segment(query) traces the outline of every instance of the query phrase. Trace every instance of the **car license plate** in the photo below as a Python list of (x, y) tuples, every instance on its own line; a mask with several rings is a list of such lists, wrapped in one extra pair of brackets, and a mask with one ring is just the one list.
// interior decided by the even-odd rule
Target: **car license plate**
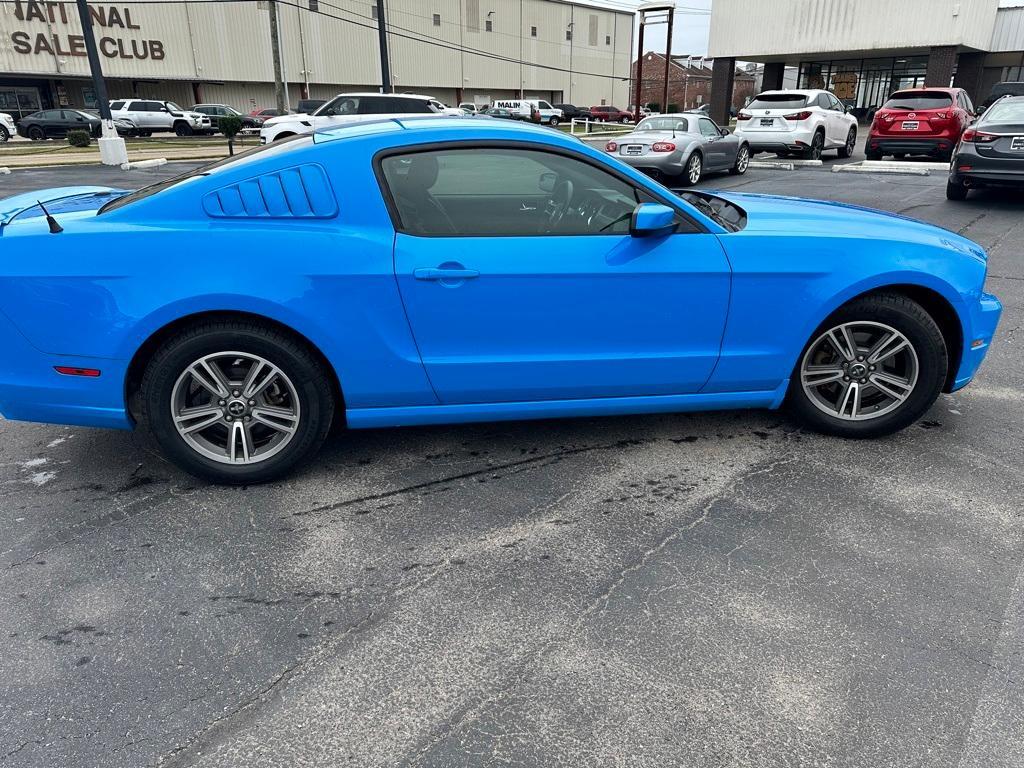
[(774, 123), (774, 119), (770, 118), (760, 118), (760, 125), (766, 127), (771, 127)]
[(642, 154), (642, 145), (626, 145), (626, 155), (638, 155)]
[(1016, 151), (1024, 151), (1024, 136), (1012, 137), (1010, 149)]
[(904, 121), (901, 126), (902, 130), (909, 131), (917, 131), (919, 127), (919, 121)]

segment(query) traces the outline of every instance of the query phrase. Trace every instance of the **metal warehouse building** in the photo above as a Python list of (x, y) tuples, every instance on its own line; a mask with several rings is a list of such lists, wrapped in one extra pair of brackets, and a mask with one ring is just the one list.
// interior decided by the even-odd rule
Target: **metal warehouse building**
[[(527, 0), (385, 0), (393, 90), (430, 94), (449, 104), (467, 101), (481, 103), (520, 95), (581, 104), (628, 104), (634, 14), (601, 5), (599, 1)], [(89, 2), (110, 97), (145, 96), (173, 100), (185, 106), (199, 102), (226, 103), (244, 111), (275, 104), (267, 3), (254, 0), (151, 0), (113, 4)], [(66, 105), (90, 108), (96, 106), (76, 5), (71, 1), (18, 0), (0, 3), (0, 109), (17, 117), (40, 109)], [(380, 80), (376, 0), (277, 0), (285, 78), (291, 105), (301, 98), (327, 98), (346, 90), (378, 90)]]
[(1004, 80), (1024, 80), (1024, 3), (1015, 0), (744, 0), (714, 0), (708, 54), (715, 57), (711, 102), (713, 115), (720, 119), (728, 107), (736, 58), (764, 63), (763, 89), (780, 88), (785, 67), (799, 67), (798, 88), (828, 88), (848, 105), (866, 112), (897, 89), (924, 85), (964, 87), (977, 103), (986, 96), (994, 83)]

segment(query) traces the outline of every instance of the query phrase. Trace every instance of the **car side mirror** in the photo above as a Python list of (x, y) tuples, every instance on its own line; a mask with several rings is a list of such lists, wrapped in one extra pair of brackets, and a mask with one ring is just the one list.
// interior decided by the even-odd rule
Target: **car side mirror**
[(542, 173), (539, 179), (539, 187), (542, 192), (547, 193), (553, 192), (557, 183), (557, 174), (553, 172)]
[(634, 237), (644, 237), (668, 234), (675, 229), (675, 211), (670, 207), (657, 203), (641, 203), (633, 210), (630, 226), (630, 235)]
[(854, 107), (849, 105), (848, 104), (845, 108), (845, 113), (848, 114), (852, 114), (854, 111)]
[(723, 136), (729, 136), (731, 133), (728, 128), (720, 128), (720, 134)]

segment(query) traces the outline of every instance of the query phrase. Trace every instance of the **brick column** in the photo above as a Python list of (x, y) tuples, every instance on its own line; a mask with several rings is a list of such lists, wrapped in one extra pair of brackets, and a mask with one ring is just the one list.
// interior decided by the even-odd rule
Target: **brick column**
[(711, 87), (710, 108), (711, 112), (710, 117), (722, 126), (728, 126), (730, 118), (730, 110), (735, 74), (735, 58), (716, 58), (713, 63)]
[(957, 58), (958, 46), (937, 46), (930, 49), (925, 79), (925, 86), (940, 87), (949, 87), (952, 77)]
[(764, 65), (762, 86), (761, 84), (761, 90), (780, 90), (783, 86), (785, 71), (785, 62), (771, 62)]
[(960, 54), (958, 58), (957, 69), (953, 82), (954, 86), (964, 88), (976, 106), (983, 98), (984, 94), (981, 93), (985, 57), (985, 53), (965, 53)]

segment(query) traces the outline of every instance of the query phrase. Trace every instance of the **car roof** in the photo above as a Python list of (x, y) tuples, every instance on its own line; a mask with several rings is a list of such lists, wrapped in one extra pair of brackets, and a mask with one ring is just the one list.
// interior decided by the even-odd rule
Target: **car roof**
[(439, 131), (456, 136), (462, 132), (470, 129), (484, 133), (507, 134), (511, 132), (544, 137), (548, 139), (564, 140), (571, 145), (572, 141), (561, 132), (553, 131), (545, 127), (523, 122), (491, 120), (475, 116), (413, 115), (409, 116), (383, 116), (379, 119), (355, 122), (323, 128), (314, 132), (314, 138), (317, 143), (355, 138), (371, 133), (378, 135), (389, 133), (397, 134), (407, 131)]
[(761, 91), (757, 94), (758, 96), (765, 95), (799, 94), (804, 95), (823, 93), (829, 93), (829, 91), (822, 89), (804, 89), (794, 88), (792, 89), (777, 89)]
[(964, 89), (954, 87), (925, 86), (921, 87), (915, 87), (898, 89), (892, 93), (926, 92), (932, 92), (937, 91), (952, 94), (959, 92)]
[(398, 98), (418, 100), (435, 100), (434, 97), (416, 94), (400, 94), (390, 93), (368, 92), (344, 92), (332, 98), (349, 97), (381, 97)]

